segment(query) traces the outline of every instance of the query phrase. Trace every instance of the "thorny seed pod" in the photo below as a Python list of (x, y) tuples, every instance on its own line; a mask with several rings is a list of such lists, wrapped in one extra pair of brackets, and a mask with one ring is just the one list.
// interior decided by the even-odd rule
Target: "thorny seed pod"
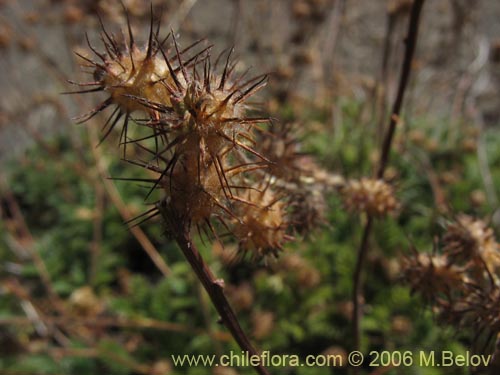
[(415, 251), (403, 261), (403, 278), (411, 287), (413, 291), (422, 295), (426, 302), (432, 306), (440, 321), (460, 329), (472, 326), (475, 333), (473, 340), (476, 343), (481, 341), (485, 344), (490, 344), (494, 336), (500, 332), (500, 291), (498, 283), (498, 245), (495, 241), (492, 230), (482, 221), (462, 214), (457, 216), (457, 220), (448, 225), (441, 241), (443, 254), (420, 254)]
[[(182, 79), (178, 77), (180, 68), (173, 69), (165, 54), (164, 46), (170, 35), (159, 43), (159, 21), (156, 31), (153, 31), (153, 16), (151, 12), (151, 21), (147, 48), (140, 48), (136, 45), (127, 14), (128, 30), (128, 42), (120, 42), (106, 30), (101, 19), (99, 18), (102, 30), (101, 39), (106, 52), (97, 51), (86, 36), (88, 46), (100, 61), (95, 61), (78, 53), (76, 53), (84, 62), (83, 66), (93, 69), (93, 81), (84, 83), (70, 81), (70, 83), (80, 86), (92, 88), (70, 93), (88, 93), (102, 91), (109, 93), (109, 97), (102, 102), (89, 112), (77, 118), (79, 123), (86, 122), (109, 107), (116, 106), (103, 127), (105, 134), (103, 139), (107, 137), (120, 120), (124, 118), (121, 139), (122, 144), (127, 142), (127, 128), (131, 114), (137, 111), (147, 112), (153, 119), (157, 117), (153, 108), (149, 107), (143, 104), (151, 101), (160, 102), (169, 102), (168, 88), (174, 81)], [(179, 59), (197, 43), (177, 53)]]
[(327, 172), (321, 170), (310, 155), (301, 152), (301, 145), (296, 135), (298, 131), (296, 124), (285, 123), (287, 124), (273, 124), (269, 132), (259, 137), (259, 152), (267, 157), (272, 162), (265, 171), (276, 178), (278, 187), (287, 194), (290, 208), (290, 219), (294, 230), (300, 234), (305, 235), (311, 232), (319, 226), (325, 223), (325, 217), (326, 205), (323, 194), (325, 189), (326, 181), (322, 181), (322, 175), (330, 176)]
[(326, 223), (326, 214), (327, 206), (322, 192), (316, 186), (306, 187), (298, 186), (297, 189), (292, 189), (290, 201), (291, 209), (291, 220), (293, 224), (293, 228), (300, 234), (305, 235), (312, 232), (317, 227)]
[(481, 273), (486, 271), (490, 278), (497, 283), (500, 281), (496, 272), (500, 267), (500, 254), (498, 244), (495, 239), (492, 229), (488, 227), (484, 221), (476, 219), (466, 215), (458, 215), (456, 221), (449, 224), (443, 237), (443, 253), (447, 255), (452, 263), (457, 264), (463, 264), (478, 279), (482, 278)]
[(456, 222), (451, 223), (447, 226), (446, 231), (443, 237), (443, 253), (447, 255), (452, 263), (457, 264), (464, 264), (470, 268), (474, 267), (482, 271), (486, 268), (491, 275), (498, 281), (498, 277), (495, 272), (500, 266), (500, 256), (499, 247), (494, 237), (493, 230), (487, 226), (484, 221), (462, 214), (457, 216)]
[(459, 330), (467, 330), (472, 329), (473, 334), (472, 341), (475, 345), (481, 345), (483, 352), (492, 344), (495, 337), (500, 331), (500, 290), (497, 288), (487, 290), (476, 286), (468, 288), (466, 293), (449, 300), (442, 300), (436, 307), (439, 321), (452, 326)]
[(307, 171), (303, 166), (301, 162), (301, 158), (306, 156), (300, 152), (300, 145), (297, 139), (297, 125), (288, 123), (286, 124), (276, 124), (270, 129), (269, 134), (264, 134), (259, 141), (259, 151), (263, 154), (272, 162), (268, 169), (268, 173), (278, 178), (288, 181), (298, 181), (300, 177), (304, 175)]
[[(137, 218), (136, 224), (160, 214), (169, 223), (182, 222), (176, 228), (209, 230), (217, 239), (219, 227), (214, 220), (234, 236), (244, 252), (251, 252), (257, 259), (270, 254), (276, 255), (286, 241), (292, 239), (287, 233), (291, 224), (284, 200), (286, 192), (276, 193), (272, 167), (275, 163), (265, 154), (269, 151), (257, 148), (256, 128), (270, 120), (266, 117), (249, 117), (247, 100), (266, 84), (268, 76), (264, 75), (245, 80), (245, 74), (236, 76), (236, 65), (231, 59), (232, 49), (227, 53), (225, 62), (220, 69), (212, 68), (210, 46), (201, 48), (201, 40), (182, 50), (173, 33), (160, 41), (159, 25), (155, 28), (152, 14), (147, 46), (143, 49), (137, 46), (128, 21), (128, 40), (120, 43), (102, 27), (102, 40), (106, 53), (99, 52), (87, 41), (89, 47), (101, 61), (96, 61), (79, 55), (93, 71), (94, 81), (77, 85), (93, 87), (79, 93), (103, 91), (109, 94), (108, 98), (91, 111), (79, 118), (84, 122), (111, 106), (115, 108), (105, 125), (104, 140), (123, 117), (121, 140), (126, 160), (156, 174), (157, 178), (136, 180), (152, 184), (148, 197), (157, 189), (163, 194), (156, 206)], [(127, 134), (128, 123), (152, 129), (152, 135), (131, 140)], [(288, 132), (273, 137), (283, 137), (283, 144), (294, 147), (284, 149), (284, 161), (289, 159), (289, 151), (294, 156), (296, 144)], [(137, 151), (133, 160), (127, 159), (126, 144), (133, 144)], [(139, 112), (147, 116), (141, 119), (132, 119), (131, 115)], [(170, 49), (165, 46), (170, 39)]]
[(359, 213), (364, 212), (375, 217), (381, 217), (395, 213), (399, 209), (399, 204), (395, 196), (393, 187), (384, 181), (375, 179), (363, 178), (359, 180), (350, 180), (340, 189), (343, 199), (345, 207), (350, 211)]
[(441, 298), (449, 298), (452, 294), (463, 291), (465, 274), (463, 270), (454, 265), (450, 265), (446, 257), (442, 256), (432, 256), (429, 254), (416, 254), (404, 259), (402, 267), (404, 280), (409, 284), (413, 292), (417, 292), (429, 303), (434, 303)]
[[(262, 257), (271, 254), (277, 256), (277, 252), (282, 249), (284, 242), (292, 238), (286, 234), (286, 230), (289, 224), (286, 217), (285, 207), (281, 197), (277, 196), (268, 185), (264, 190), (258, 188), (248, 191), (245, 197), (249, 203), (240, 202), (237, 206), (237, 217), (240, 219), (235, 222), (234, 232), (239, 241), (240, 248), (245, 251), (252, 251), (253, 255), (257, 257)], [(259, 202), (259, 204), (255, 204), (251, 202)]]

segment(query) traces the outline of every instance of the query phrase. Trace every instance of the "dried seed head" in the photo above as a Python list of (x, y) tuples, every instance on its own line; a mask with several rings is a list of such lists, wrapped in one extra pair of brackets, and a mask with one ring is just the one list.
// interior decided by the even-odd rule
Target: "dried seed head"
[[(238, 162), (253, 156), (261, 156), (251, 148), (253, 134), (251, 128), (254, 124), (247, 123), (256, 120), (243, 117), (244, 104), (240, 103), (242, 97), (251, 91), (238, 93), (230, 82), (228, 91), (225, 87), (228, 77), (211, 74), (212, 84), (217, 83), (217, 88), (212, 88), (209, 80), (203, 80), (203, 84), (196, 80), (196, 75), (188, 76), (186, 93), (181, 100), (172, 99), (173, 109), (161, 114), (168, 116), (160, 118), (160, 125), (165, 128), (165, 134), (173, 137), (166, 147), (170, 151), (162, 154), (168, 164), (162, 174), (167, 194), (177, 212), (195, 224), (208, 221), (215, 214), (225, 216), (232, 216), (233, 185), (243, 189), (247, 188), (241, 175), (253, 170), (265, 168), (266, 164), (259, 166), (257, 162)], [(264, 119), (257, 119), (261, 123)]]
[[(212, 75), (209, 81), (202, 84), (193, 77), (188, 77), (187, 88), (183, 98), (173, 100), (173, 109), (178, 117), (177, 122), (182, 125), (175, 128), (174, 134), (187, 139), (191, 138), (199, 143), (203, 143), (203, 152), (210, 157), (221, 154), (224, 147), (233, 147), (239, 142), (244, 138), (252, 140), (250, 129), (251, 124), (247, 124), (244, 116), (245, 106), (236, 94), (233, 84), (227, 82), (227, 77)], [(166, 122), (172, 122), (172, 115), (167, 111)]]
[(148, 109), (135, 98), (144, 98), (151, 102), (162, 103), (169, 98), (166, 86), (168, 84), (173, 85), (173, 78), (171, 77), (164, 59), (157, 55), (153, 56), (148, 56), (147, 50), (137, 48), (134, 44), (131, 50), (126, 49), (113, 59), (108, 59), (105, 63), (105, 70), (97, 67), (95, 73), (95, 78), (100, 78), (104, 90), (108, 92), (114, 104), (120, 107), (121, 112), (144, 111)]
[[(124, 158), (129, 162), (155, 173), (157, 178), (136, 180), (153, 184), (147, 197), (156, 189), (163, 193), (155, 207), (137, 218), (143, 221), (159, 214), (174, 228), (188, 231), (195, 227), (199, 229), (209, 229), (217, 239), (219, 227), (211, 221), (216, 221), (237, 239), (241, 249), (250, 252), (256, 257), (277, 253), (290, 237), (285, 233), (291, 223), (281, 199), (285, 194), (278, 195), (270, 186), (264, 187), (258, 181), (272, 181), (279, 170), (271, 168), (276, 164), (267, 155), (274, 156), (271, 151), (259, 148), (255, 127), (270, 120), (264, 117), (247, 117), (247, 100), (268, 83), (266, 75), (244, 80), (244, 75), (236, 76), (230, 50), (226, 55), (226, 60), (219, 72), (211, 68), (210, 46), (197, 51), (194, 47), (200, 42), (181, 50), (175, 36), (171, 35), (170, 51), (165, 46), (167, 39), (159, 41), (159, 28), (154, 32), (152, 15), (147, 46), (143, 48), (137, 47), (129, 23), (127, 40), (119, 42), (102, 27), (102, 37), (105, 53), (98, 52), (89, 42), (89, 47), (101, 61), (96, 61), (80, 55), (88, 67), (93, 69), (94, 81), (77, 85), (86, 86), (80, 93), (102, 91), (109, 94), (108, 98), (91, 111), (80, 118), (83, 123), (110, 106), (115, 109), (104, 126), (106, 131), (103, 140), (119, 122), (124, 119), (121, 138), (125, 156), (133, 155), (125, 150), (126, 144), (134, 144), (133, 160)], [(296, 169), (296, 144), (287, 133), (276, 135), (276, 142), (284, 144), (278, 158)], [(153, 135), (131, 140), (126, 133), (129, 122), (133, 125), (149, 128)], [(131, 114), (139, 112), (147, 116), (143, 119), (132, 119)]]
[[(82, 66), (93, 69), (93, 81), (85, 83), (70, 82), (74, 84), (86, 88), (80, 91), (69, 93), (88, 93), (102, 91), (109, 94), (108, 98), (89, 112), (77, 118), (80, 123), (86, 122), (99, 113), (110, 107), (116, 107), (104, 125), (105, 134), (103, 139), (107, 137), (119, 121), (123, 119), (123, 126), (121, 140), (124, 144), (127, 140), (127, 127), (131, 114), (137, 111), (145, 112), (154, 119), (158, 118), (158, 108), (150, 103), (160, 103), (161, 108), (170, 105), (171, 87), (177, 82), (182, 79), (179, 66), (173, 67), (164, 50), (164, 45), (168, 37), (159, 43), (159, 27), (154, 33), (153, 28), (153, 15), (151, 15), (150, 31), (147, 45), (143, 48), (139, 48), (136, 44), (131, 30), (130, 23), (128, 23), (128, 40), (119, 41), (107, 32), (101, 20), (102, 33), (101, 38), (106, 52), (100, 52), (95, 49), (87, 38), (88, 47), (97, 56), (98, 62), (92, 59), (76, 53), (84, 62)], [(197, 43), (182, 51), (177, 53), (179, 64), (183, 65), (183, 54)]]
[(259, 140), (259, 149), (272, 163), (268, 169), (268, 173), (285, 181), (298, 181), (300, 177), (307, 173), (307, 171), (301, 162), (300, 144), (297, 138), (298, 130), (296, 124), (287, 123), (285, 124), (273, 124), (269, 131), (260, 135)]
[(459, 215), (456, 221), (448, 225), (442, 239), (443, 255), (420, 254), (415, 252), (403, 262), (403, 275), (414, 291), (422, 295), (428, 304), (432, 306), (440, 321), (453, 326), (457, 329), (472, 328), (476, 332), (473, 341), (477, 343), (481, 337), (485, 343), (491, 342), (492, 337), (500, 332), (500, 290), (498, 282), (498, 269), (491, 264), (499, 264), (487, 260), (486, 254), (498, 254), (496, 242), (493, 237), (493, 233), (484, 222), (465, 215)]
[(216, 169), (214, 164), (198, 170), (193, 169), (189, 170), (187, 166), (190, 164), (178, 163), (165, 187), (166, 196), (170, 199), (172, 205), (180, 216), (184, 218), (188, 218), (192, 223), (197, 224), (209, 220), (216, 210), (217, 198), (220, 194), (221, 188)]
[(463, 225), (462, 222), (469, 218), (464, 216), (459, 218), (456, 223), (451, 223), (447, 226), (446, 231), (443, 237), (443, 252), (448, 255), (453, 262), (460, 261), (466, 261), (479, 255), (479, 244), (470, 231), (467, 224)]
[(239, 218), (234, 225), (234, 232), (239, 241), (240, 249), (244, 251), (251, 251), (255, 257), (259, 258), (271, 254), (276, 256), (278, 250), (281, 250), (284, 243), (289, 238), (286, 234), (287, 223), (284, 204), (269, 187), (263, 191), (253, 190), (248, 190), (246, 197), (247, 203), (240, 202), (237, 207), (237, 217)]
[(417, 292), (429, 303), (434, 303), (444, 296), (448, 297), (457, 292), (462, 292), (466, 281), (465, 276), (462, 269), (450, 264), (445, 256), (432, 256), (428, 254), (419, 253), (407, 258), (403, 262), (402, 269), (405, 281), (410, 285), (413, 292)]
[(311, 156), (301, 152), (301, 145), (297, 137), (299, 132), (296, 124), (289, 123), (285, 124), (273, 124), (267, 132), (260, 132), (257, 143), (260, 152), (272, 162), (266, 169), (266, 173), (272, 175), (280, 189), (286, 193), (290, 207), (290, 221), (297, 232), (303, 235), (308, 234), (325, 222), (326, 203), (323, 195), (326, 183), (323, 178), (326, 174), (315, 162)]
[(466, 215), (459, 215), (455, 223), (451, 223), (447, 226), (445, 235), (443, 236), (444, 250), (449, 256), (454, 258), (460, 256), (466, 259), (470, 259), (480, 254), (482, 245), (488, 247), (494, 242), (492, 230), (486, 226), (484, 222), (480, 220), (475, 220), (471, 217)]
[(474, 333), (473, 342), (477, 343), (481, 341), (486, 345), (490, 344), (492, 340), (500, 331), (500, 290), (497, 288), (490, 290), (486, 290), (477, 287), (475, 288), (470, 288), (469, 292), (461, 298), (443, 303), (439, 310), (439, 319), (447, 324), (451, 325), (459, 329), (472, 329)]
[(291, 192), (290, 204), (291, 206), (291, 212), (290, 216), (294, 228), (299, 234), (304, 235), (310, 233), (315, 229), (327, 222), (326, 215), (327, 206), (322, 192), (315, 188), (305, 189), (303, 188), (298, 191)]
[(495, 241), (493, 230), (487, 226), (484, 221), (462, 214), (458, 216), (455, 222), (449, 224), (443, 237), (443, 251), (449, 258), (452, 263), (457, 264), (463, 264), (481, 269), (485, 267), (495, 276), (495, 272), (500, 266), (500, 255), (498, 243)]
[(384, 181), (373, 179), (363, 178), (359, 180), (350, 180), (341, 188), (341, 192), (345, 206), (349, 211), (356, 212), (365, 212), (370, 215), (377, 217), (382, 217), (387, 215), (396, 213), (399, 207), (399, 204), (395, 196), (393, 187)]

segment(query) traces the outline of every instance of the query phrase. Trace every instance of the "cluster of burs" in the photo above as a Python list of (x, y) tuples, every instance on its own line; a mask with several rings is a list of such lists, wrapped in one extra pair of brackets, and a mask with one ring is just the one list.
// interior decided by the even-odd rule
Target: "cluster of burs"
[[(80, 56), (94, 77), (92, 82), (75, 84), (87, 86), (80, 93), (103, 91), (109, 96), (94, 109), (80, 118), (82, 123), (109, 107), (113, 111), (104, 125), (104, 139), (115, 127), (121, 130), (120, 145), (127, 160), (154, 173), (151, 192), (161, 188), (162, 198), (147, 215), (152, 216), (160, 214), (169, 222), (188, 230), (197, 228), (220, 240), (230, 238), (239, 245), (239, 249), (258, 258), (271, 254), (275, 255), (294, 234), (314, 227), (321, 218), (322, 199), (318, 190), (311, 187), (311, 170), (316, 166), (309, 158), (301, 155), (298, 142), (293, 138), (293, 127), (273, 122), (269, 118), (248, 114), (255, 111), (247, 101), (268, 82), (266, 74), (247, 79), (245, 72), (238, 72), (237, 65), (231, 58), (231, 50), (225, 51), (213, 62), (210, 55), (211, 47), (203, 39), (183, 49), (172, 32), (165, 38), (159, 38), (159, 29), (151, 19), (149, 39), (142, 48), (137, 45), (129, 24), (127, 37), (119, 41), (102, 26), (102, 40), (104, 51), (97, 51), (89, 41), (88, 46), (97, 57)], [(148, 155), (148, 159), (128, 158), (127, 146)], [(146, 129), (147, 135), (131, 136), (130, 126)]]

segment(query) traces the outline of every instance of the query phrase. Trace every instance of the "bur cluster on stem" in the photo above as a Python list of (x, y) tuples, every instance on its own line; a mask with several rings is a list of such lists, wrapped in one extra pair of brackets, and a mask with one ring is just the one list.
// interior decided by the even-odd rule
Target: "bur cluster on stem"
[[(173, 215), (168, 221), (181, 222), (185, 232), (195, 228), (223, 242), (222, 238), (233, 238), (239, 245), (241, 252), (259, 258), (278, 254), (285, 243), (293, 239), (291, 227), (300, 227), (296, 217), (306, 217), (308, 213), (291, 217), (291, 213), (310, 209), (293, 203), (294, 209), (289, 209), (290, 204), (300, 192), (300, 184), (287, 184), (292, 179), (299, 181), (302, 170), (297, 167), (296, 142), (287, 126), (273, 125), (284, 131), (274, 131), (270, 120), (267, 116), (249, 115), (256, 112), (248, 102), (251, 97), (266, 85), (268, 76), (262, 75), (247, 79), (247, 72), (239, 74), (236, 63), (231, 57), (233, 50), (224, 51), (213, 64), (211, 56), (212, 46), (202, 39), (182, 49), (175, 33), (171, 32), (164, 38), (160, 38), (160, 28), (151, 15), (148, 43), (142, 49), (136, 42), (128, 20), (128, 36), (120, 40), (107, 30), (101, 20), (103, 52), (98, 51), (87, 39), (88, 46), (95, 56), (89, 57), (79, 54), (84, 66), (90, 69), (94, 80), (84, 83), (71, 82), (84, 87), (76, 93), (103, 92), (109, 96), (93, 109), (79, 118), (79, 122), (84, 122), (110, 107), (111, 113), (103, 127), (103, 141), (109, 136), (114, 128), (120, 128), (120, 145), (123, 149), (124, 159), (153, 173), (155, 178), (140, 181), (152, 184), (147, 197), (157, 190), (161, 190), (162, 212), (157, 205), (139, 218), (145, 220), (158, 215)], [(149, 134), (139, 137), (131, 137), (129, 126), (145, 127)], [(128, 158), (127, 148), (131, 145), (145, 155), (141, 160)]]
[[(266, 85), (268, 78), (266, 74), (247, 79), (247, 72), (241, 73), (232, 57), (232, 49), (222, 52), (213, 63), (211, 55), (212, 46), (201, 40), (182, 48), (173, 30), (165, 37), (160, 37), (160, 20), (155, 22), (152, 10), (148, 40), (143, 48), (136, 43), (125, 7), (128, 35), (119, 39), (107, 31), (101, 19), (101, 41), (105, 51), (97, 50), (86, 37), (88, 46), (94, 57), (78, 54), (84, 66), (93, 77), (89, 83), (70, 82), (83, 88), (75, 94), (102, 92), (108, 97), (89, 112), (79, 117), (79, 122), (85, 122), (109, 108), (111, 113), (104, 124), (102, 141), (106, 140), (116, 127), (120, 130), (119, 144), (123, 151), (124, 160), (147, 171), (153, 178), (129, 179), (150, 185), (146, 200), (156, 191), (160, 193), (152, 208), (130, 222), (135, 226), (158, 215), (162, 218), (165, 229), (178, 244), (183, 254), (207, 292), (222, 320), (242, 349), (253, 355), (258, 353), (243, 331), (224, 293), (224, 280), (216, 279), (192, 240), (192, 230), (223, 243), (228, 240), (238, 244), (239, 254), (258, 259), (277, 256), (295, 232), (313, 227), (321, 206), (299, 198), (311, 190), (311, 176), (305, 183), (300, 166), (298, 144), (288, 126), (275, 124), (266, 116), (258, 116), (248, 100)], [(255, 367), (260, 374), (269, 374), (263, 365)], [(317, 197), (313, 202), (323, 201)]]
[(474, 331), (474, 341), (486, 344), (492, 343), (492, 339), (500, 333), (500, 266), (499, 245), (494, 237), (493, 230), (482, 220), (461, 214), (447, 224), (438, 244), (438, 250), (433, 253), (420, 253), (415, 250), (412, 254), (406, 257), (403, 263), (403, 280), (411, 286), (413, 292), (419, 294), (427, 304), (431, 306), (437, 317), (440, 321), (455, 327), (460, 330), (472, 327)]

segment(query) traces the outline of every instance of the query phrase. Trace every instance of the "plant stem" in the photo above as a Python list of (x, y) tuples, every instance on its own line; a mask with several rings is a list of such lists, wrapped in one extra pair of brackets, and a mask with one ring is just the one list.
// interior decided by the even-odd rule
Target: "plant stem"
[(425, 0), (414, 0), (411, 12), (407, 35), (405, 39), (405, 46), (406, 44), (404, 59), (396, 99), (395, 99), (391, 113), (390, 121), (388, 130), (382, 146), (382, 153), (380, 157), (378, 170), (377, 171), (377, 178), (382, 178), (389, 158), (389, 155), (396, 127), (399, 122), (401, 109), (406, 89), (409, 79), (413, 58), (417, 43), (418, 29), (421, 11)]
[[(248, 338), (242, 329), (235, 314), (223, 292), (224, 283), (222, 279), (216, 279), (191, 239), (188, 228), (184, 223), (182, 219), (176, 218), (174, 213), (170, 212), (164, 201), (159, 204), (159, 209), (163, 218), (167, 223), (173, 235), (181, 250), (208, 294), (221, 319), (243, 351), (248, 352), (249, 356), (259, 355), (258, 351), (253, 347)], [(254, 369), (261, 375), (270, 375), (267, 369), (261, 363)]]
[[(417, 41), (419, 21), (422, 8), (425, 0), (414, 0), (412, 7), (411, 12), (407, 35), (405, 41), (406, 46), (397, 94), (392, 108), (389, 125), (388, 129), (383, 142), (380, 158), (376, 175), (376, 179), (382, 179), (388, 162), (392, 143), (397, 125), (399, 122), (401, 109), (405, 92), (409, 79), (410, 72)], [(363, 231), (362, 240), (357, 255), (357, 260), (353, 277), (353, 294), (352, 298), (353, 306), (353, 313), (352, 313), (354, 337), (354, 350), (359, 350), (360, 346), (360, 324), (362, 317), (360, 302), (362, 298), (362, 284), (361, 280), (364, 263), (368, 249), (369, 240), (373, 224), (373, 219), (369, 214)]]
[(364, 229), (361, 243), (358, 251), (353, 283), (353, 294), (352, 298), (353, 306), (352, 318), (353, 322), (354, 340), (354, 350), (359, 350), (360, 346), (360, 324), (362, 317), (360, 306), (360, 299), (362, 299), (362, 290), (361, 275), (368, 248), (368, 244), (373, 222), (373, 218), (368, 215)]

